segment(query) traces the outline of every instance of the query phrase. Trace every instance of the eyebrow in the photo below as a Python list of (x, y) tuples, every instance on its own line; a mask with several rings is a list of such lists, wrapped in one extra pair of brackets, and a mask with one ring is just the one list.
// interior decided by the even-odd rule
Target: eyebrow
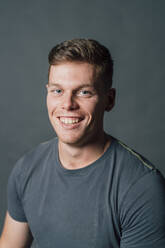
[[(93, 88), (95, 87), (89, 84), (84, 84), (78, 87), (77, 88), (77, 89), (81, 89), (87, 87)], [(48, 86), (52, 86), (61, 87), (63, 86), (57, 83), (48, 82)]]

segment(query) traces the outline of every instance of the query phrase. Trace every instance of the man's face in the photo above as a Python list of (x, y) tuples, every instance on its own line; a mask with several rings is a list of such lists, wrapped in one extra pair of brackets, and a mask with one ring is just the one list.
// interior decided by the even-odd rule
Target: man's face
[(90, 142), (93, 142), (100, 138), (100, 136), (103, 132), (103, 117), (104, 113), (108, 100), (108, 98), (105, 93), (103, 89), (103, 85), (99, 82), (95, 83), (95, 71), (92, 65), (85, 63), (68, 62), (57, 65), (51, 66), (49, 76), (49, 81), (47, 87), (48, 91), (47, 98), (47, 103), (49, 118), (52, 125), (58, 137), (60, 142), (72, 145), (76, 145), (80, 146)]

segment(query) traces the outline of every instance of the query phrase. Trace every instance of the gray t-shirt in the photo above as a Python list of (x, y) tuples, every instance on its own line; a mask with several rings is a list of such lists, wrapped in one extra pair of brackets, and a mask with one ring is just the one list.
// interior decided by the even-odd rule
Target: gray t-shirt
[(43, 143), (20, 159), (15, 166), (10, 176), (8, 186), (8, 210), (10, 214), (15, 220), (28, 223), (34, 238), (39, 248), (149, 248), (165, 248), (165, 180), (150, 162), (114, 138), (110, 146), (104, 154), (95, 162), (83, 168), (72, 170), (65, 169), (60, 163), (58, 156), (58, 139), (55, 138), (45, 143)]

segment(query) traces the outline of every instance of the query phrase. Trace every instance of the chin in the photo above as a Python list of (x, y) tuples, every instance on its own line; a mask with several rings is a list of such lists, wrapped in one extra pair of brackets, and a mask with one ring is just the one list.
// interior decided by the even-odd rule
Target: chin
[(73, 135), (68, 135), (62, 136), (57, 134), (57, 136), (59, 140), (59, 142), (65, 144), (73, 146), (81, 146), (84, 142), (84, 138), (81, 136), (78, 137)]
[(96, 140), (97, 135), (93, 135), (90, 133), (86, 133), (85, 135), (79, 136), (81, 135), (77, 136), (70, 135), (66, 136), (58, 136), (57, 134), (60, 143), (66, 144), (72, 146), (78, 147), (82, 147), (83, 146), (97, 141)]
[(66, 144), (79, 147), (91, 142), (91, 140), (95, 140), (97, 136), (98, 132), (94, 132), (94, 130), (92, 130), (92, 127), (84, 128), (79, 128), (68, 130), (63, 129), (59, 128), (56, 126), (54, 126), (54, 129), (56, 133), (60, 143)]

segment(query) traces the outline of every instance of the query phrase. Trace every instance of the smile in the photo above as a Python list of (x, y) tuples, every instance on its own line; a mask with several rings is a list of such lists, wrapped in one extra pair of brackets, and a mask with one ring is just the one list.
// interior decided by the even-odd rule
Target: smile
[(59, 117), (60, 121), (65, 124), (72, 124), (80, 122), (82, 119), (82, 118), (68, 117)]

